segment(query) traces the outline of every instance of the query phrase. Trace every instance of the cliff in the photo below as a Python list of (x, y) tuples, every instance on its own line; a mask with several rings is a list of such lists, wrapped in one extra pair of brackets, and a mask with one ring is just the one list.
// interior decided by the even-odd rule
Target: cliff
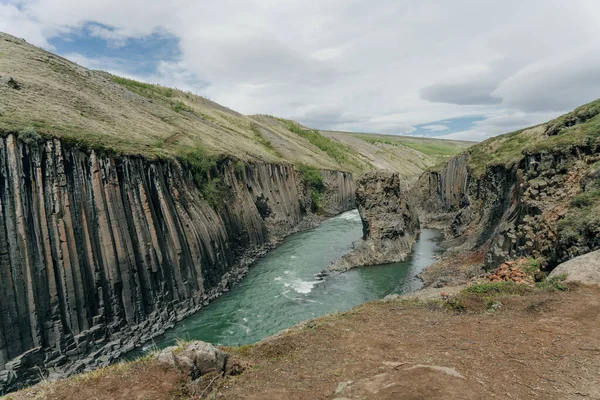
[[(0, 391), (5, 392), (36, 381), (45, 376), (69, 375), (107, 364), (135, 346), (162, 333), (176, 322), (197, 311), (242, 277), (253, 260), (284, 236), (315, 224), (310, 189), (293, 165), (259, 163), (240, 163), (222, 157), (210, 173), (223, 183), (222, 201), (213, 207), (202, 197), (189, 172), (173, 161), (152, 161), (139, 157), (102, 155), (94, 151), (86, 152), (67, 146), (59, 140), (25, 140), (10, 134), (0, 140), (0, 328)], [(333, 214), (353, 208), (354, 189), (351, 175), (343, 172), (321, 171), (325, 190), (321, 207), (324, 213)]]
[(525, 256), (537, 258), (546, 269), (551, 269), (560, 263), (582, 254), (600, 248), (600, 171), (600, 100), (579, 108), (571, 113), (543, 125), (491, 139), (450, 160), (440, 168), (423, 174), (413, 189), (424, 225), (445, 228), (447, 240), (444, 245), (454, 252), (476, 249), (485, 249), (485, 264), (491, 268), (508, 259)]
[(416, 209), (405, 187), (401, 181), (397, 173), (380, 171), (366, 174), (357, 181), (356, 200), (363, 225), (363, 238), (355, 243), (351, 251), (329, 267), (329, 270), (343, 271), (356, 267), (370, 265), (376, 265), (404, 261), (410, 252), (419, 231), (419, 221)]

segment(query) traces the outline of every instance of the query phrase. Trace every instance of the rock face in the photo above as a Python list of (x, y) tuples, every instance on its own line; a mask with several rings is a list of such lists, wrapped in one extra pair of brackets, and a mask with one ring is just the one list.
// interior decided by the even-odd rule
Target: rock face
[[(106, 365), (135, 346), (161, 334), (176, 322), (197, 311), (242, 277), (251, 263), (284, 236), (312, 225), (316, 219), (311, 213), (311, 195), (293, 166), (252, 163), (236, 168), (231, 161), (221, 161), (216, 172), (228, 191), (221, 206), (213, 208), (202, 198), (188, 173), (175, 162), (152, 161), (133, 157), (112, 157), (65, 147), (59, 140), (25, 143), (11, 135), (0, 140), (0, 394), (39, 380), (41, 375), (64, 376)], [(351, 174), (324, 170), (323, 177), (328, 195), (324, 196), (325, 211), (333, 214), (353, 208), (354, 194)]]
[(454, 252), (476, 249), (486, 249), (485, 263), (489, 267), (495, 267), (509, 259), (532, 256), (538, 258), (547, 270), (567, 260), (600, 248), (600, 217), (592, 213), (584, 218), (580, 227), (573, 223), (572, 216), (582, 212), (575, 200), (577, 196), (587, 191), (591, 193), (600, 180), (595, 176), (594, 167), (600, 158), (600, 143), (592, 141), (567, 147), (550, 149), (524, 155), (512, 165), (488, 165), (483, 174), (474, 174), (469, 167), (467, 154), (453, 158), (440, 170), (423, 174), (413, 189), (422, 223), (426, 226), (445, 229), (447, 239), (443, 246)]
[(406, 189), (402, 184), (397, 173), (379, 171), (366, 174), (357, 182), (356, 197), (358, 208), (363, 224), (363, 239), (355, 243), (351, 252), (343, 257), (331, 266), (330, 270), (341, 271), (360, 266), (390, 263), (403, 261), (409, 254), (419, 231), (419, 221), (417, 213)]
[(574, 282), (584, 284), (589, 284), (600, 285), (600, 251), (595, 251), (582, 256), (577, 257), (559, 265), (551, 272), (550, 277), (566, 275), (565, 282)]

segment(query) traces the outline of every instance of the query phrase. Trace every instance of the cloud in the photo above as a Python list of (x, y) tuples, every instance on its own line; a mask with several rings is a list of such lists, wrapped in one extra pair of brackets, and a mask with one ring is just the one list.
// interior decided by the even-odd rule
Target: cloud
[(432, 125), (426, 125), (421, 127), (421, 128), (432, 132), (435, 132), (447, 130), (450, 128), (448, 126), (440, 124), (434, 124)]
[[(84, 45), (65, 50), (86, 65), (190, 89), (243, 113), (264, 113), (295, 118), (313, 127), (388, 133), (411, 133), (416, 127), (448, 125), (441, 122), (474, 115), (487, 117), (473, 128), (453, 133), (454, 128), (434, 132), (483, 138), (566, 111), (595, 98), (600, 92), (600, 26), (597, 22), (600, 3), (594, 0), (508, 0), (501, 2), (427, 0), (378, 0), (375, 5), (365, 0), (308, 0), (301, 2), (265, 0), (223, 0), (219, 2), (183, 0), (164, 1), (160, 0), (0, 0), (0, 30), (22, 37), (35, 44), (51, 50), (62, 49), (57, 43), (67, 40), (82, 41), (82, 32), (105, 46), (101, 49)], [(177, 40), (143, 42), (154, 35), (166, 35)], [(140, 54), (140, 42), (149, 47)]]
[(474, 122), (474, 128), (446, 135), (438, 136), (442, 138), (463, 140), (476, 141), (480, 141), (501, 134), (515, 131), (522, 128), (536, 125), (557, 117), (560, 113), (532, 113), (516, 112), (492, 116), (481, 121)]
[(495, 97), (491, 94), (496, 88), (485, 85), (480, 86), (475, 83), (466, 82), (461, 84), (435, 84), (421, 89), (420, 94), (423, 99), (433, 102), (448, 103), (460, 105), (481, 105), (498, 104), (502, 102), (501, 98)]

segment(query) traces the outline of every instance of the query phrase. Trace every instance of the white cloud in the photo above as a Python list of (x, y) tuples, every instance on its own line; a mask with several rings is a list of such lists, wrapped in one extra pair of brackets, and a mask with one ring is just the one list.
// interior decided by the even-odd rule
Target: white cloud
[(515, 131), (522, 128), (536, 125), (557, 117), (561, 113), (532, 113), (517, 112), (513, 113), (506, 113), (494, 116), (491, 116), (484, 120), (475, 122), (472, 129), (441, 136), (440, 137), (459, 140), (480, 141), (501, 134)]
[[(476, 124), (474, 129), (453, 135), (483, 138), (566, 111), (600, 95), (600, 26), (596, 19), (600, 12), (600, 2), (593, 0), (508, 0), (501, 2), (426, 0), (308, 0), (301, 2), (289, 0), (223, 0), (219, 2), (183, 0), (164, 1), (159, 0), (0, 0), (0, 30), (22, 37), (35, 44), (51, 49), (50, 40), (71, 31), (79, 32), (83, 29), (113, 46), (122, 46), (156, 32), (168, 32), (179, 39), (180, 60), (163, 60), (156, 72), (145, 78), (195, 91), (243, 113), (264, 113), (296, 118), (315, 127), (393, 133), (410, 133), (414, 126), (463, 116), (484, 115), (490, 118)], [(94, 68), (124, 71), (127, 61), (104, 58), (99, 55), (81, 62)]]
[(426, 125), (421, 127), (424, 129), (433, 132), (437, 132), (447, 130), (449, 129), (449, 127), (445, 125), (439, 124), (433, 124), (431, 125)]

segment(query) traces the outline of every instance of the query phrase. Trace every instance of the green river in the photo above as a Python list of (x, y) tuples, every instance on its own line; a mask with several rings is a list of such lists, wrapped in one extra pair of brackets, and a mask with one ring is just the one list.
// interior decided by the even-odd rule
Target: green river
[(241, 283), (211, 303), (196, 314), (179, 323), (175, 327), (146, 347), (156, 346), (162, 348), (175, 343), (177, 339), (201, 340), (220, 345), (237, 345), (253, 343), (305, 320), (340, 311), (348, 310), (362, 303), (382, 298), (391, 293), (404, 293), (421, 289), (422, 283), (416, 276), (426, 267), (434, 262), (434, 257), (443, 251), (437, 244), (442, 238), (441, 232), (423, 229), (410, 259), (403, 263), (357, 268), (342, 274), (336, 273), (325, 277), (321, 280), (314, 276), (351, 249), (351, 244), (362, 236), (362, 226), (358, 211), (353, 210), (325, 221), (317, 229), (292, 235), (253, 266)]

